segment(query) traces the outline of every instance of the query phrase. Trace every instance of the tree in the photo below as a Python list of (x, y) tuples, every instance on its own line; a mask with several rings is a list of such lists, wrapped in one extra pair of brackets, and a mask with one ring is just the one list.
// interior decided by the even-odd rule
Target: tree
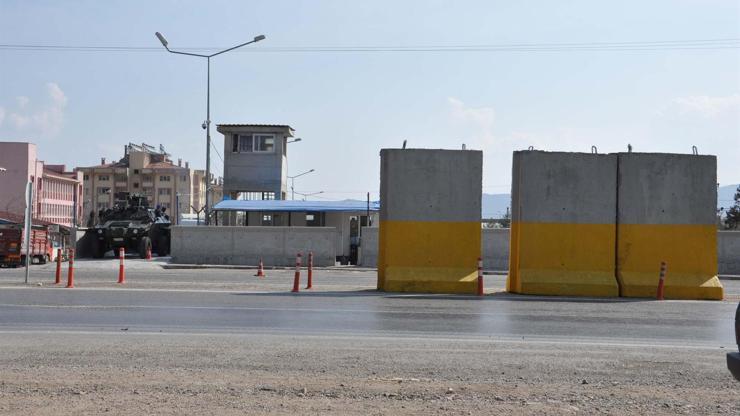
[(735, 193), (734, 198), (734, 205), (726, 211), (725, 225), (727, 229), (737, 229), (740, 224), (740, 186), (738, 186)]

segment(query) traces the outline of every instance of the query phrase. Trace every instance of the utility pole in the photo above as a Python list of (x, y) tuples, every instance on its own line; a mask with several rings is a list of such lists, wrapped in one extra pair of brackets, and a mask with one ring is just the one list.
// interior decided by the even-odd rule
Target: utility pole
[(28, 284), (29, 280), (29, 267), (31, 259), (30, 252), (32, 225), (32, 213), (33, 191), (33, 182), (29, 181), (26, 186), (26, 205), (24, 225), (24, 240), (26, 256), (25, 257), (25, 284)]

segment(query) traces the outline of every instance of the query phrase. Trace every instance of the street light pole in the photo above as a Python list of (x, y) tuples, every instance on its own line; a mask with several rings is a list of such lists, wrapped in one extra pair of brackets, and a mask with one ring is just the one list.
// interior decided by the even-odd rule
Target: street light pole
[(203, 127), (206, 131), (207, 150), (206, 151), (206, 171), (205, 175), (206, 179), (205, 210), (205, 224), (209, 226), (210, 220), (209, 216), (210, 212), (210, 196), (209, 192), (210, 178), (210, 151), (211, 147), (210, 126), (211, 121), (210, 118), (210, 58), (214, 57), (221, 54), (265, 39), (265, 35), (259, 35), (253, 38), (253, 40), (225, 49), (209, 55), (198, 54), (171, 50), (168, 46), (168, 42), (160, 32), (156, 32), (155, 34), (167, 51), (171, 53), (176, 54), (206, 58), (207, 62), (207, 115), (206, 120), (203, 124)]
[(206, 226), (210, 225), (210, 220), (209, 216), (210, 212), (209, 208), (210, 204), (210, 196), (209, 187), (211, 182), (210, 179), (210, 154), (211, 148), (210, 125), (210, 57), (207, 57), (207, 105), (206, 132), (207, 138), (206, 163), (206, 173), (205, 208), (205, 224)]
[(294, 195), (295, 197), (294, 184), (294, 179), (301, 176), (311, 173), (315, 171), (315, 169), (311, 169), (309, 170), (304, 172), (297, 175), (292, 176), (288, 176), (289, 179), (291, 179), (291, 194), (292, 192), (291, 199), (295, 201)]

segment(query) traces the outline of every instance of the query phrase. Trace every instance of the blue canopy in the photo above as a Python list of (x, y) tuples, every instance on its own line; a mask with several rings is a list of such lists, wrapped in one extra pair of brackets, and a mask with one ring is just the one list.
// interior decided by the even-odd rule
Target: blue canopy
[[(368, 208), (367, 201), (350, 200), (338, 201), (305, 201), (283, 200), (223, 200), (215, 205), (212, 209), (220, 211), (250, 211), (275, 212), (366, 212)], [(370, 211), (379, 211), (379, 201), (371, 201), (369, 207)]]

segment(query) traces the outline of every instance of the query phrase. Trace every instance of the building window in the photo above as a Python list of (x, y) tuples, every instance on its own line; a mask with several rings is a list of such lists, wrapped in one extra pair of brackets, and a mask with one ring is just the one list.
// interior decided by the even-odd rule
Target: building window
[(261, 192), (249, 191), (247, 192), (239, 192), (236, 196), (237, 200), (275, 200), (275, 192)]
[(161, 203), (160, 202), (160, 206), (163, 208), (166, 208), (168, 211), (171, 207), (171, 203), (165, 202)]
[(134, 169), (133, 172), (133, 174), (138, 175), (139, 173), (139, 169)]
[(181, 175), (181, 181), (185, 182), (186, 180), (187, 182), (187, 175)]
[(273, 217), (272, 214), (263, 214), (262, 217), (262, 224), (260, 225), (267, 226), (271, 226), (273, 221)]
[(242, 152), (252, 152), (253, 150), (253, 139), (251, 135), (242, 135), (238, 137), (239, 151)]
[(139, 184), (138, 182), (134, 182), (133, 184), (133, 188), (137, 189), (138, 187), (139, 189)]
[(164, 176), (160, 176), (159, 179), (160, 182), (170, 182), (170, 176), (162, 175)]
[(257, 134), (253, 136), (254, 146), (254, 152), (274, 152), (275, 142), (275, 135)]
[(255, 134), (253, 135), (234, 135), (232, 138), (232, 152), (249, 153), (256, 152), (271, 153), (275, 151), (275, 134)]
[(108, 181), (110, 180), (108, 175), (99, 175), (98, 178), (99, 181)]
[(86, 181), (90, 180), (89, 179), (89, 175), (88, 174), (84, 174), (83, 176), (83, 180)]
[(99, 187), (98, 190), (98, 194), (110, 194), (110, 188), (108, 187)]
[(158, 190), (158, 194), (161, 195), (171, 195), (171, 189), (169, 188), (159, 188)]

